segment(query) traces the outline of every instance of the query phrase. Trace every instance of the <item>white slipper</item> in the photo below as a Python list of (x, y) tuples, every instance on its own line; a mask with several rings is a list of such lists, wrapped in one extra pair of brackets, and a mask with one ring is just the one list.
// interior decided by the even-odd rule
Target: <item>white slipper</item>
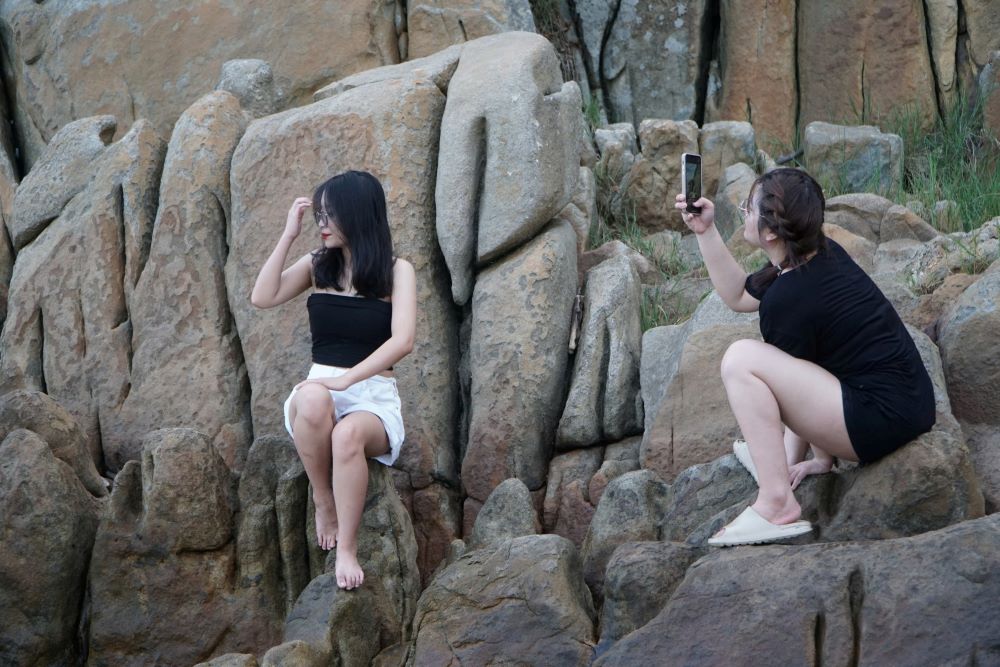
[(722, 535), (710, 538), (707, 543), (712, 546), (731, 546), (768, 543), (793, 537), (810, 532), (813, 526), (807, 521), (802, 520), (789, 524), (772, 524), (751, 507), (749, 507), (725, 527)]
[(736, 440), (733, 444), (733, 452), (737, 459), (746, 469), (750, 474), (755, 482), (758, 482), (758, 476), (751, 456), (749, 450), (748, 444), (743, 440)]

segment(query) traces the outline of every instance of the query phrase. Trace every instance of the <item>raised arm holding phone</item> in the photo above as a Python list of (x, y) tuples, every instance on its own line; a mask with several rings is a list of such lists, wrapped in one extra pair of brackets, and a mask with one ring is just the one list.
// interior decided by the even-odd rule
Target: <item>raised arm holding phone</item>
[[(734, 442), (734, 453), (760, 484), (755, 502), (709, 541), (710, 545), (725, 546), (771, 542), (810, 532), (811, 524), (800, 520), (801, 508), (792, 492), (807, 475), (830, 472), (834, 458), (869, 463), (891, 453), (933, 426), (936, 415), (932, 384), (915, 346), (896, 311), (876, 286), (840, 246), (825, 237), (822, 229), (825, 201), (820, 185), (804, 171), (783, 167), (757, 178), (741, 208), (746, 242), (765, 251), (771, 265), (749, 276), (736, 262), (714, 224), (714, 204), (704, 197), (688, 203), (690, 162), (684, 157), (685, 192), (676, 196), (675, 206), (696, 237), (713, 285), (726, 305), (738, 312), (759, 311), (762, 340), (739, 340), (729, 347), (722, 360), (722, 377), (729, 401), (746, 441)], [(804, 460), (810, 447), (814, 457)]]

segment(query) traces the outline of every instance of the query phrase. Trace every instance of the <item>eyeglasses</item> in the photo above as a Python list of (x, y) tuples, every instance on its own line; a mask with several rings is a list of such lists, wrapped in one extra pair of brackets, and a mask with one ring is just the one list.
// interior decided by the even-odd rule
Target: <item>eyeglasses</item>
[(739, 203), (738, 208), (743, 219), (744, 219), (748, 216), (750, 212), (749, 207), (749, 202), (746, 198)]
[(314, 210), (313, 214), (316, 225), (321, 228), (327, 226), (331, 225), (331, 218), (329, 214), (325, 211), (321, 210)]

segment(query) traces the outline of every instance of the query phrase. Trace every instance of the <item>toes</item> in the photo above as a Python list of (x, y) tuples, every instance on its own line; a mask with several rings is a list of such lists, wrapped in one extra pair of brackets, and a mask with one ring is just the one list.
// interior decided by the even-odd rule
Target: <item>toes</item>
[(349, 588), (347, 578), (342, 575), (337, 575), (337, 583), (339, 588), (345, 589)]

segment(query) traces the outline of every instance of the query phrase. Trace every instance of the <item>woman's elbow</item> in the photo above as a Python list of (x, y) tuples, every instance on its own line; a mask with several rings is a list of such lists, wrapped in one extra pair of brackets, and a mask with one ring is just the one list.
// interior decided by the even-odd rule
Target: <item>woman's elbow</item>
[(413, 349), (414, 345), (414, 338), (411, 336), (406, 336), (400, 338), (398, 342), (400, 352), (405, 356), (411, 353)]
[(269, 308), (273, 305), (266, 299), (260, 295), (256, 294), (251, 294), (250, 301), (253, 306), (259, 309), (265, 309)]

